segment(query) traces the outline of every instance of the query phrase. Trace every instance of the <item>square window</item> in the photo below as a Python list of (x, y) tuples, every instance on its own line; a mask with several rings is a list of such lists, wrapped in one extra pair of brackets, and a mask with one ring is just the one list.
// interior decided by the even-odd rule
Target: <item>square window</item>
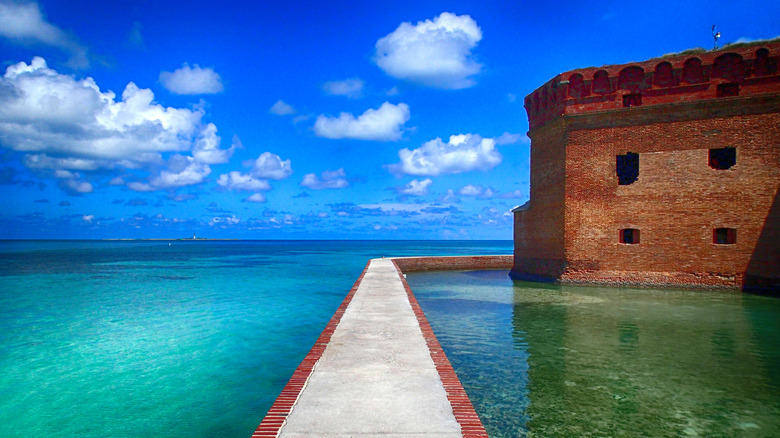
[(714, 169), (725, 170), (730, 168), (736, 164), (736, 147), (726, 147), (725, 148), (709, 149), (709, 166)]
[(638, 229), (632, 229), (629, 228), (625, 229), (621, 229), (619, 235), (620, 243), (627, 244), (638, 244), (640, 241), (640, 233)]
[(619, 185), (630, 185), (638, 179), (639, 165), (639, 155), (636, 153), (628, 153), (624, 155), (617, 155), (616, 160), (616, 171)]
[(623, 107), (633, 107), (642, 105), (641, 94), (637, 93), (635, 94), (627, 94), (623, 96)]
[(739, 95), (739, 83), (725, 83), (717, 85), (716, 93), (716, 97), (720, 97), (737, 96)]
[(736, 244), (736, 229), (730, 228), (715, 228), (713, 231), (713, 244)]

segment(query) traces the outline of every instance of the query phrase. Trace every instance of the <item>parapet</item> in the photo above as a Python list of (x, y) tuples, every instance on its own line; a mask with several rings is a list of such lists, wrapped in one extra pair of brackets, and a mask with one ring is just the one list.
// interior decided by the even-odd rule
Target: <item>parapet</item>
[(533, 129), (564, 115), (613, 110), (633, 107), (680, 103), (699, 100), (727, 98), (780, 92), (780, 39), (734, 45), (713, 51), (697, 50), (669, 55), (645, 61), (600, 67), (581, 68), (559, 74), (527, 96), (524, 103), (529, 119), (529, 128)]

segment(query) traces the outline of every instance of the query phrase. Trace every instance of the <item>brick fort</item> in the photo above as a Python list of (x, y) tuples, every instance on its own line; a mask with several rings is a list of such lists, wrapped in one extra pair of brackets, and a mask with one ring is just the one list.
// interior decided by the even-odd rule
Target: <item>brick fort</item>
[(743, 289), (777, 294), (780, 284), (780, 204), (778, 197), (780, 178), (780, 39), (730, 46), (714, 51), (695, 50), (635, 63), (577, 69), (557, 75), (525, 98), (531, 142), (530, 201), (514, 210), (514, 262), (511, 274), (513, 278), (578, 283)]

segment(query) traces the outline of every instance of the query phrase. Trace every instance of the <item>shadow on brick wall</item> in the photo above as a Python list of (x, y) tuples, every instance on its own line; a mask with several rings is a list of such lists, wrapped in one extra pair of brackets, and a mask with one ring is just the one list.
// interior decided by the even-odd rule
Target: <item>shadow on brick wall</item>
[(748, 265), (743, 286), (745, 291), (776, 296), (780, 296), (780, 189), (775, 194), (774, 201), (766, 219), (759, 238)]

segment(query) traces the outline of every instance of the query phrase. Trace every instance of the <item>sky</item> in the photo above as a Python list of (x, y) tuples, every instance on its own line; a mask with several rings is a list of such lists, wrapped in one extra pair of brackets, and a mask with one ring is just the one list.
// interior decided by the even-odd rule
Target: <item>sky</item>
[(632, 62), (696, 47), (713, 48), (712, 25), (722, 34), (719, 44), (773, 38), (780, 35), (780, 1), (731, 2), (503, 1), (218, 1), (0, 1), (0, 239), (184, 238), (298, 239), (512, 239), (512, 208), (529, 199), (529, 138), (523, 98), (556, 74), (575, 68)]

